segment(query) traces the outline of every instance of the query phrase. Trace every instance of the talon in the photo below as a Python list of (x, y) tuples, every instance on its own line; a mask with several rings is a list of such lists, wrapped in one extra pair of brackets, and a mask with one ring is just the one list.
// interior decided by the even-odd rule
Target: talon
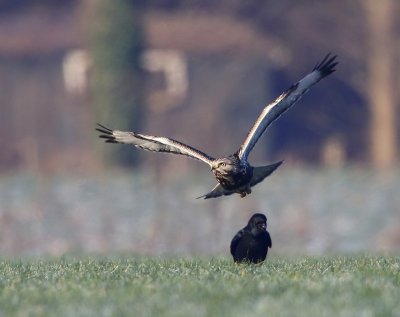
[(240, 194), (241, 198), (243, 198), (248, 194), (245, 192), (241, 192)]

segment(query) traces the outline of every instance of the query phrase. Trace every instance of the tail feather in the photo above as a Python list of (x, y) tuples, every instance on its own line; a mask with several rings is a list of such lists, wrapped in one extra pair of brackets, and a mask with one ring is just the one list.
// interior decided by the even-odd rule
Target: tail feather
[(197, 197), (197, 199), (203, 198), (204, 199), (215, 198), (220, 196), (229, 195), (233, 194), (235, 192), (224, 189), (220, 184), (217, 184), (210, 192), (204, 195)]
[(275, 163), (265, 166), (254, 167), (253, 174), (253, 176), (250, 182), (250, 187), (254, 186), (265, 179), (267, 177), (273, 173), (283, 162), (284, 161), (280, 161), (276, 163)]

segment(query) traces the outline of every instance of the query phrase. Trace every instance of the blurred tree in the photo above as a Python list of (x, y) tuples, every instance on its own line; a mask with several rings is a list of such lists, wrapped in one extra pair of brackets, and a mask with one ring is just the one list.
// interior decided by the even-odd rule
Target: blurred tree
[[(111, 0), (100, 0), (93, 2), (93, 20), (89, 24), (89, 44), (93, 62), (90, 85), (96, 120), (107, 125), (121, 129), (131, 129), (140, 130), (143, 121), (144, 99), (144, 73), (140, 66), (140, 58), (143, 46), (142, 41), (141, 24), (138, 11), (135, 11), (135, 0), (121, 0), (116, 2)], [(133, 151), (128, 147), (104, 147), (104, 151), (118, 151), (116, 157), (120, 164), (131, 165), (137, 162), (137, 151)]]
[(394, 25), (394, 0), (384, 0), (377, 2), (373, 0), (367, 1), (359, 1), (364, 5), (366, 14), (368, 34), (370, 39), (367, 58), (368, 77), (367, 81), (368, 85), (369, 103), (371, 114), (370, 130), (371, 136), (371, 144), (370, 148), (372, 163), (379, 168), (385, 168), (393, 166), (396, 162), (397, 146), (396, 128), (395, 95), (396, 91), (394, 83), (393, 71), (394, 67), (393, 24)]

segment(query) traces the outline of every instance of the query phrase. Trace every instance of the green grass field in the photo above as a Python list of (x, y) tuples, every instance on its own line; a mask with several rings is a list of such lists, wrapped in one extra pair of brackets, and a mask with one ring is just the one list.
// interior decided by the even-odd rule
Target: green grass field
[(304, 257), (289, 259), (273, 258), (261, 265), (235, 265), (228, 259), (201, 259), (122, 257), (103, 258), (95, 257), (70, 257), (41, 260), (0, 260), (0, 316), (183, 316), (187, 317), (196, 316), (383, 316), (400, 316), (400, 256), (361, 256)]

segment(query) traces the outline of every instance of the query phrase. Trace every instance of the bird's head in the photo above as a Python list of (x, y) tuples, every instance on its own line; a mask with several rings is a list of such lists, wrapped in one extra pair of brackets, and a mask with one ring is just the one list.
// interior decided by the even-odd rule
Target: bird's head
[(242, 168), (241, 164), (240, 166), (240, 161), (236, 159), (228, 157), (229, 158), (222, 158), (215, 160), (215, 161), (212, 166), (212, 170), (215, 175), (215, 172), (222, 174), (230, 174), (235, 173), (233, 174), (239, 173)]
[(266, 232), (267, 226), (267, 219), (265, 215), (260, 213), (255, 213), (250, 219), (248, 223), (248, 225), (250, 229), (252, 234), (255, 236), (259, 235), (261, 233)]

